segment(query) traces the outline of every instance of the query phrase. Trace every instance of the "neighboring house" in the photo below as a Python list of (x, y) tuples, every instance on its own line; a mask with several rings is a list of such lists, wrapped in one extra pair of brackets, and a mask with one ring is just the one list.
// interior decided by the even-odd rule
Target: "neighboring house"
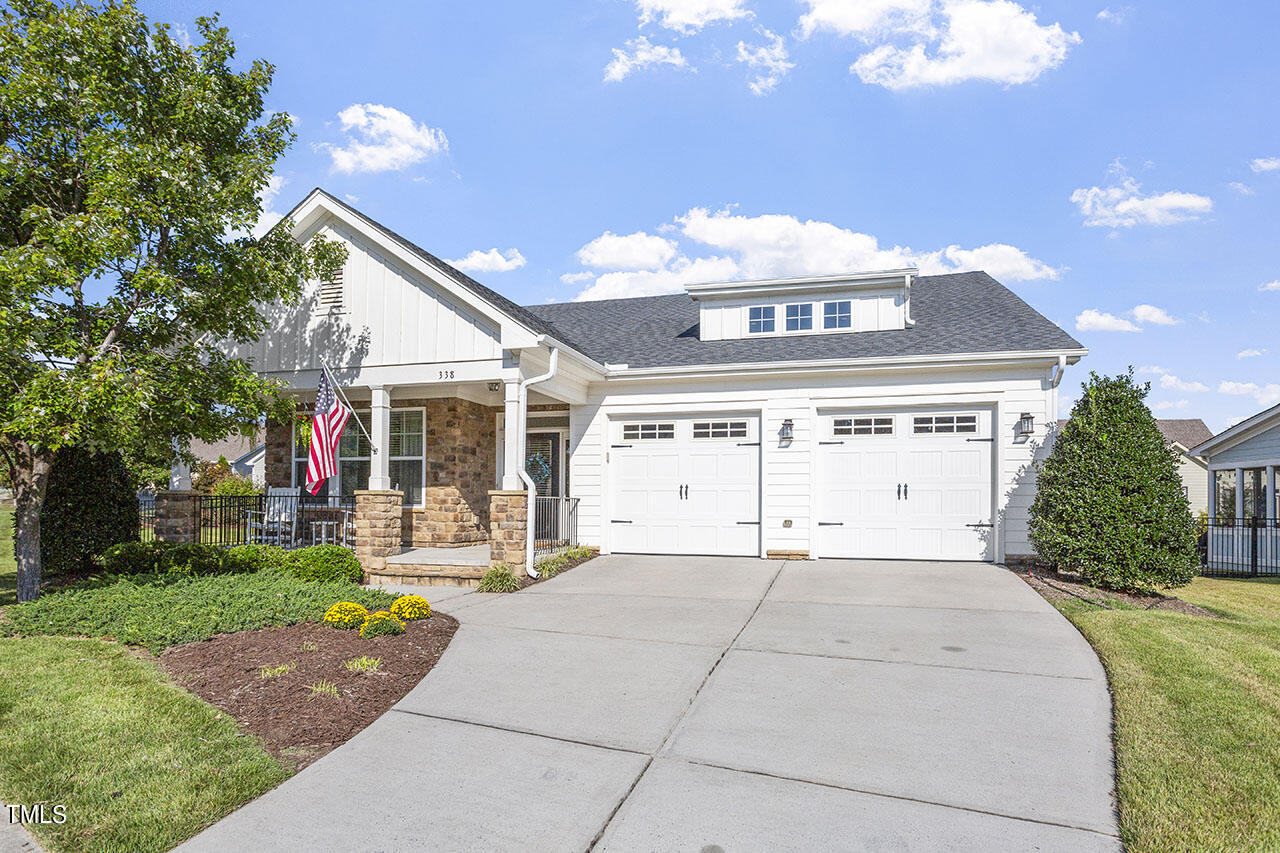
[[(249, 479), (260, 488), (265, 482), (265, 443), (251, 437), (235, 435), (213, 443), (194, 439), (190, 445), (190, 450), (198, 462), (216, 462), (221, 458), (226, 458), (233, 473)], [(190, 472), (184, 468), (177, 475), (179, 479), (186, 477), (184, 487), (189, 487)]]
[(1210, 567), (1240, 570), (1280, 569), (1280, 497), (1277, 493), (1277, 470), (1280, 466), (1280, 404), (1246, 419), (1191, 448), (1192, 453), (1204, 458), (1207, 465), (1206, 484), (1210, 491), (1208, 561)]
[[(329, 364), (373, 438), (376, 454), (353, 423), (345, 431), (331, 494), (396, 487), (404, 493), (403, 541), (412, 545), (454, 546), (488, 541), (491, 490), (525, 490), (521, 468), (533, 475), (539, 496), (575, 502), (579, 539), (606, 552), (987, 560), (1030, 554), (1026, 514), (1035, 488), (1030, 464), (1042, 455), (1047, 426), (1058, 419), (1058, 386), (1065, 369), (1087, 353), (1082, 345), (984, 272), (920, 276), (915, 269), (692, 285), (677, 295), (520, 307), (318, 188), (289, 214), (299, 241), (320, 232), (346, 244), (350, 255), (334, 281), (307, 283), (301, 304), (269, 308), (269, 332), (254, 345), (235, 350), (264, 374), (287, 381), (305, 407), (311, 405), (322, 361)], [(289, 425), (267, 427), (267, 485), (301, 484), (307, 460)]]

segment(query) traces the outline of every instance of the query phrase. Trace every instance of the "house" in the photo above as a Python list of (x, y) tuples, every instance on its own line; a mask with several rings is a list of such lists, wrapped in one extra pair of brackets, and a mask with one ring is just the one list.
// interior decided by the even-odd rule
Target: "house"
[(1280, 497), (1277, 493), (1277, 470), (1280, 466), (1280, 405), (1276, 405), (1240, 422), (1191, 448), (1191, 453), (1203, 457), (1207, 466), (1206, 485), (1210, 496), (1207, 567), (1218, 570), (1280, 573)]
[[(265, 482), (265, 443), (254, 437), (233, 435), (216, 442), (191, 440), (189, 449), (197, 461), (213, 463), (222, 458), (226, 458), (233, 473), (248, 479), (261, 488)], [(175, 488), (189, 488), (191, 472), (184, 466), (176, 466), (170, 485)]]
[[(505, 519), (510, 496), (536, 487), (539, 529), (545, 512), (575, 519), (579, 541), (604, 551), (801, 558), (846, 557), (1001, 561), (1031, 554), (1026, 517), (1034, 487), (1032, 467), (1058, 414), (1058, 386), (1066, 368), (1087, 354), (1082, 345), (984, 272), (924, 276), (907, 269), (768, 280), (689, 284), (682, 294), (521, 307), (318, 188), (288, 214), (300, 241), (320, 232), (346, 243), (350, 256), (332, 281), (307, 283), (301, 303), (268, 308), (269, 334), (237, 351), (261, 372), (286, 381), (304, 407), (313, 399), (323, 361), (329, 365), (377, 447), (350, 425), (343, 438), (331, 495), (395, 488), (403, 493), (401, 536), (406, 546), (458, 547), (490, 541), (491, 505)], [(266, 442), (267, 485), (301, 484), (306, 456), (289, 425), (270, 425)]]

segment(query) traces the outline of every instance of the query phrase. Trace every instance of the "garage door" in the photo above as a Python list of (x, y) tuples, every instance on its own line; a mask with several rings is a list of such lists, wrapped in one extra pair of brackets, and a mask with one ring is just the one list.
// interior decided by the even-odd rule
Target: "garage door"
[(714, 416), (621, 420), (610, 423), (609, 477), (611, 485), (611, 549), (616, 552), (671, 554), (758, 555), (760, 528), (760, 442), (757, 416)]
[(823, 557), (989, 560), (994, 559), (994, 529), (992, 525), (992, 413), (979, 410), (829, 414), (820, 418), (817, 473), (818, 552)]

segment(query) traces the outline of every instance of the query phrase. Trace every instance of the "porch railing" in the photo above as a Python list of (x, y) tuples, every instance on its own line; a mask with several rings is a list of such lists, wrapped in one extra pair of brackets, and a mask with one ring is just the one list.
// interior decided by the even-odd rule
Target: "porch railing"
[(578, 546), (578, 498), (542, 497), (535, 497), (534, 550), (534, 560), (536, 561)]
[(355, 497), (329, 497), (261, 495), (237, 496), (198, 495), (194, 499), (197, 518), (196, 542), (223, 547), (247, 544), (269, 544), (291, 549), (321, 544), (335, 544), (350, 548), (355, 547)]
[(1200, 541), (1203, 574), (1213, 576), (1280, 576), (1280, 524), (1275, 518), (1237, 519), (1219, 519), (1207, 523)]

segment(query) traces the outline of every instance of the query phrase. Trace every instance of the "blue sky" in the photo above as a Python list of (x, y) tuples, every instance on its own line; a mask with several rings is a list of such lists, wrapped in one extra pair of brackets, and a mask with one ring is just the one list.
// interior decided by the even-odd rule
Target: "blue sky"
[(983, 267), (1089, 346), (1092, 354), (1063, 381), (1068, 405), (1089, 369), (1113, 373), (1133, 364), (1154, 387), (1149, 401), (1161, 417), (1202, 417), (1215, 431), (1280, 400), (1280, 119), (1276, 107), (1280, 10), (1275, 4), (1016, 2), (1012, 0), (585, 0), (579, 3), (372, 3), (310, 2), (305, 7), (257, 1), (210, 4), (142, 2), (149, 17), (190, 27), (196, 15), (219, 11), (246, 59), (263, 56), (278, 66), (268, 108), (293, 114), (299, 139), (280, 165), (270, 209), (284, 212), (313, 186), (323, 187), (522, 303), (672, 291), (697, 280), (827, 272), (916, 264), (926, 272)]

